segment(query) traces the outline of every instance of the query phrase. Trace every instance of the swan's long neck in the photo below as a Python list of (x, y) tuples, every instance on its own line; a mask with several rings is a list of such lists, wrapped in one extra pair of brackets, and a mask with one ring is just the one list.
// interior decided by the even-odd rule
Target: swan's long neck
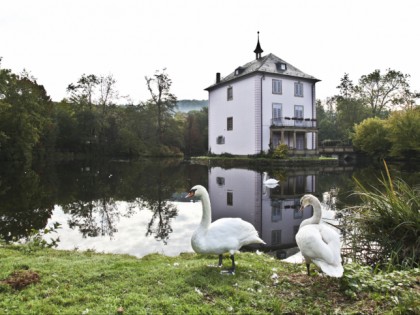
[(205, 228), (207, 228), (211, 223), (211, 207), (209, 195), (206, 191), (205, 193), (203, 193), (201, 197), (202, 207), (203, 208), (202, 213), (201, 226)]
[(314, 211), (313, 215), (310, 220), (311, 220), (311, 224), (319, 224), (321, 220), (322, 216), (322, 211), (320, 202), (316, 199), (314, 200), (312, 200), (311, 204), (313, 207), (313, 211)]
[(312, 199), (310, 203), (313, 207), (313, 216), (307, 219), (306, 219), (301, 222), (300, 227), (301, 227), (312, 224), (319, 224), (321, 220), (322, 216), (322, 214), (321, 205), (318, 199)]

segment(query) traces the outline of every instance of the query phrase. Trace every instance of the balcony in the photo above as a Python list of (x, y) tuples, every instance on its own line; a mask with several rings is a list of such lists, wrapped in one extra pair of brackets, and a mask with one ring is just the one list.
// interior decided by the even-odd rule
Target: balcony
[(316, 119), (312, 118), (308, 118), (286, 117), (281, 117), (279, 118), (275, 118), (271, 119), (271, 128), (274, 129), (279, 127), (282, 128), (287, 127), (307, 129), (315, 129), (317, 128)]

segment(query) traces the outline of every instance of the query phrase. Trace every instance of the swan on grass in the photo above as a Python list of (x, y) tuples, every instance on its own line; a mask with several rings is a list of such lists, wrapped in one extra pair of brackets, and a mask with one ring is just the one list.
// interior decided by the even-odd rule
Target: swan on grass
[(341, 262), (341, 246), (339, 233), (327, 224), (320, 224), (322, 214), (321, 205), (318, 199), (314, 195), (306, 194), (301, 199), (301, 210), (307, 206), (312, 205), (314, 213), (312, 217), (303, 221), (296, 236), (296, 242), (305, 260), (307, 268), (308, 276), (310, 273), (310, 261), (316, 265), (326, 274), (333, 277), (341, 277), (343, 273), (343, 268)]
[(219, 254), (218, 268), (222, 266), (223, 254), (229, 251), (232, 264), (231, 269), (222, 272), (231, 274), (235, 274), (235, 263), (234, 254), (243, 246), (250, 244), (266, 244), (263, 240), (259, 238), (258, 233), (252, 224), (239, 218), (221, 218), (211, 223), (211, 207), (209, 195), (205, 187), (196, 184), (190, 191), (186, 198), (190, 198), (195, 196), (201, 199), (202, 205), (202, 218), (200, 224), (193, 234), (191, 240), (192, 247), (195, 252), (201, 254)]
[(269, 186), (274, 186), (274, 187), (280, 182), (277, 180), (272, 178), (268, 178), (268, 174), (267, 172), (263, 172), (263, 184)]

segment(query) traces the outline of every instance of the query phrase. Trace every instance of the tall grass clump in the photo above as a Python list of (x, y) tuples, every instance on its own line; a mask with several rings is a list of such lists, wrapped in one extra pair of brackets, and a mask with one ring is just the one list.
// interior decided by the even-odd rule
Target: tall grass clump
[(361, 198), (362, 202), (359, 206), (354, 207), (350, 220), (353, 228), (351, 246), (353, 248), (354, 258), (363, 260), (363, 262), (375, 267), (390, 268), (419, 267), (420, 253), (420, 187), (411, 187), (401, 179), (392, 179), (385, 161), (385, 174), (382, 174), (382, 178), (378, 178), (379, 183), (378, 187), (365, 187), (359, 180), (355, 179), (356, 185), (356, 194)]

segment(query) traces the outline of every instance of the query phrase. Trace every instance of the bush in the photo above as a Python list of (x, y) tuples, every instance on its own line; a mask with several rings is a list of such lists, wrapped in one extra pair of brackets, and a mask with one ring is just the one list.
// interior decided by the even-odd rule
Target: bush
[(279, 144), (276, 148), (273, 153), (273, 157), (279, 159), (283, 159), (287, 157), (288, 153), (288, 146), (285, 144)]

